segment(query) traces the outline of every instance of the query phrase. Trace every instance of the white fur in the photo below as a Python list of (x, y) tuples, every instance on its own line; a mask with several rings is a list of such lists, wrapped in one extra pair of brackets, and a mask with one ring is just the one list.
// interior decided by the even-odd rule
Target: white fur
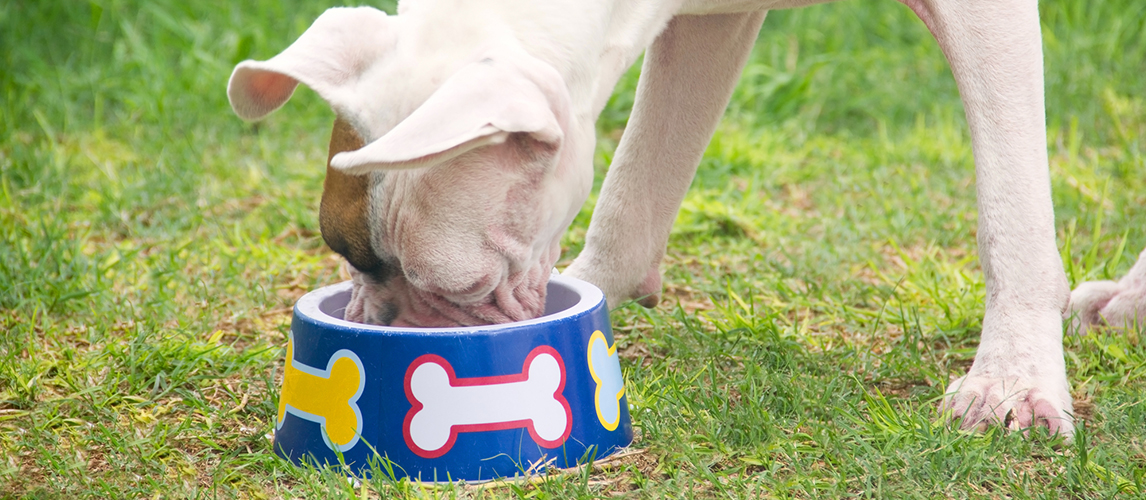
[(1070, 294), (1070, 305), (1065, 318), (1070, 321), (1071, 330), (1075, 333), (1086, 334), (1090, 329), (1105, 325), (1123, 328), (1139, 328), (1146, 323), (1146, 249), (1139, 256), (1138, 260), (1125, 277), (1116, 282), (1110, 281), (1087, 282), (1080, 285)]
[[(674, 217), (752, 46), (766, 10), (817, 3), (813, 0), (493, 0), (406, 0), (395, 17), (367, 8), (329, 10), (290, 48), (269, 61), (240, 63), (228, 89), (237, 114), (253, 120), (281, 106), (299, 80), (313, 88), (369, 142), (365, 148), (336, 155), (331, 166), (355, 173), (371, 172), (371, 233), (377, 254), (400, 263), (406, 280), (398, 284), (358, 284), (360, 301), (389, 301), (402, 310), (430, 304), (406, 321), (426, 324), (436, 312), (448, 323), (471, 321), (476, 306), (500, 307), (524, 287), (537, 287), (537, 270), (553, 263), (557, 241), (586, 198), (591, 184), (594, 123), (623, 71), (647, 48), (632, 117), (605, 181), (583, 251), (566, 272), (602, 287), (611, 305), (637, 297), (654, 304), (660, 289), (659, 266)], [(1046, 149), (1040, 28), (1035, 0), (902, 0), (926, 23), (949, 59), (965, 105), (975, 155), (980, 214), (978, 236), (987, 289), (982, 338), (975, 362), (966, 376), (952, 383), (945, 404), (970, 428), (997, 421), (1021, 427), (1040, 425), (1071, 435), (1071, 398), (1063, 361), (1061, 319), (1070, 295), (1056, 247)], [(1146, 264), (1140, 262), (1124, 281), (1077, 291), (1074, 301), (1088, 316), (1118, 323), (1145, 310)], [(457, 304), (459, 313), (433, 304)], [(526, 141), (506, 141), (524, 133)], [(530, 192), (522, 200), (515, 188)]]
[(538, 141), (558, 146), (564, 135), (554, 110), (568, 108), (567, 96), (557, 91), (560, 87), (560, 77), (550, 68), (539, 65), (538, 72), (543, 72), (553, 89), (552, 101), (538, 85), (513, 66), (492, 59), (467, 65), (452, 76), (413, 113), (380, 138), (355, 151), (340, 153), (332, 158), (331, 165), (351, 174), (360, 174), (380, 169), (414, 168), (442, 163), (479, 147), (503, 143), (511, 133), (527, 133)]

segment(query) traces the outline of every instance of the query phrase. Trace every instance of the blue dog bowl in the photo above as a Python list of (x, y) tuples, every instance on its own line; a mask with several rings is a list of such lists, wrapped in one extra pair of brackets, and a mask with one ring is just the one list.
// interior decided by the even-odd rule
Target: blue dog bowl
[(295, 463), (345, 465), (350, 472), (368, 477), (373, 470), (424, 481), (480, 481), (539, 472), (547, 467), (567, 468), (609, 455), (631, 443), (633, 435), (618, 357), (602, 292), (592, 284), (554, 274), (549, 282), (545, 315), (529, 321), (479, 327), (451, 328), (390, 328), (349, 322), (341, 319), (351, 293), (350, 281), (306, 293), (294, 308), (273, 446), (277, 454)]

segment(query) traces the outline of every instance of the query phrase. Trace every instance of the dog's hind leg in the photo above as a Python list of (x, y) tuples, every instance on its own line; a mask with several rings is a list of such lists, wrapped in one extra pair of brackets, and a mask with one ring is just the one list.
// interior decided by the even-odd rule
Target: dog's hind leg
[(1043, 427), (1068, 436), (1073, 433), (1072, 406), (1062, 349), (1062, 316), (1070, 292), (1056, 245), (1046, 144), (1042, 48), (1036, 0), (969, 0), (965, 1), (903, 0), (930, 28), (949, 61), (964, 103), (975, 157), (979, 212), (978, 238), (980, 259), (986, 282), (986, 303), (979, 349), (969, 373), (951, 383), (943, 403), (965, 428), (979, 428), (994, 422), (1013, 428)]
[(1073, 333), (1084, 334), (1093, 327), (1107, 325), (1122, 328), (1142, 328), (1146, 323), (1146, 250), (1142, 251), (1137, 262), (1125, 276), (1117, 282), (1109, 281), (1086, 282), (1079, 285), (1070, 295), (1070, 306), (1065, 316), (1070, 322), (1070, 328)]
[(602, 188), (587, 235), (585, 248), (565, 273), (592, 282), (604, 290), (610, 307), (633, 298), (650, 307), (658, 302), (661, 287), (660, 264), (673, 222), (704, 151), (724, 111), (761, 26), (765, 12), (739, 14), (674, 17), (646, 52), (631, 117)]

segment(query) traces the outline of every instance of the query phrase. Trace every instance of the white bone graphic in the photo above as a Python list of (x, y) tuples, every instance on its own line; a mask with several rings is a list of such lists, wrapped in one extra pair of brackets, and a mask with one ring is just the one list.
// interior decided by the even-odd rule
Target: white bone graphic
[(487, 431), (525, 427), (535, 442), (547, 448), (556, 448), (568, 438), (572, 425), (572, 413), (567, 400), (562, 394), (565, 383), (565, 367), (559, 354), (550, 346), (539, 346), (531, 351), (524, 362), (521, 373), (491, 377), (457, 378), (449, 362), (437, 355), (424, 355), (416, 359), (407, 370), (405, 387), (407, 396), (413, 407), (407, 414), (403, 428), (405, 440), (412, 451), (425, 458), (439, 457), (451, 449), (459, 433)]

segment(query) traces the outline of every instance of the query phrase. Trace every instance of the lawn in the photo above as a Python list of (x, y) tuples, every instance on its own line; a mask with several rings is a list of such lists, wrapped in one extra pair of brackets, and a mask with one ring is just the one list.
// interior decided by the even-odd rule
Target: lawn
[[(939, 417), (936, 402), (950, 378), (964, 374), (972, 359), (981, 325), (984, 282), (975, 254), (974, 169), (965, 119), (946, 61), (921, 23), (898, 2), (848, 2), (772, 13), (677, 220), (665, 264), (665, 298), (655, 310), (625, 304), (612, 312), (637, 438), (625, 456), (572, 471), (503, 484), (434, 486), (386, 478), (350, 483), (333, 471), (295, 468), (274, 457), (267, 436), (273, 428), (291, 304), (308, 290), (343, 280), (339, 259), (321, 242), (317, 214), (332, 113), (312, 91), (300, 91), (284, 109), (255, 126), (232, 115), (224, 91), (232, 65), (245, 58), (267, 59), (292, 42), (327, 5), (295, 1), (208, 2), (93, 0), (89, 1), (0, 1), (0, 498), (762, 498), (884, 497), (1017, 498), (1146, 497), (1146, 347), (1140, 331), (1110, 331), (1064, 341), (1080, 430), (1070, 445), (1043, 433), (961, 433)], [(1146, 4), (1138, 0), (1043, 1), (1050, 158), (1060, 250), (1072, 284), (1124, 274), (1146, 241)], [(628, 116), (637, 68), (625, 75), (599, 124), (598, 187)], [(579, 251), (592, 210), (592, 197), (566, 236), (562, 267)]]

